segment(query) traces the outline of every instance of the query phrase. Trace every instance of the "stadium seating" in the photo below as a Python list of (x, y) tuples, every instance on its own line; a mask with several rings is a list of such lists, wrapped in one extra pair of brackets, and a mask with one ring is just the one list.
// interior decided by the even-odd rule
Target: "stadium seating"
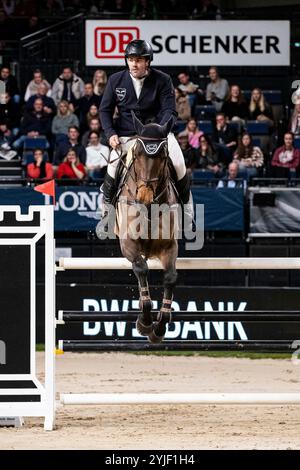
[(212, 134), (213, 130), (213, 126), (211, 121), (206, 121), (208, 120), (203, 121), (201, 120), (199, 121), (198, 122), (198, 128), (205, 134)]

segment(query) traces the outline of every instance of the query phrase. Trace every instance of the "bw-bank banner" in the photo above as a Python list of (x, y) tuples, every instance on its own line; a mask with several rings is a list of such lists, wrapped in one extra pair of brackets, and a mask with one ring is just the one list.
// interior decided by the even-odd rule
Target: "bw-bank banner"
[(236, 66), (290, 66), (290, 21), (172, 21), (98, 20), (86, 20), (86, 66), (124, 66), (124, 51), (128, 43), (134, 39), (144, 39), (151, 43), (154, 53), (153, 66), (209, 66), (213, 65)]

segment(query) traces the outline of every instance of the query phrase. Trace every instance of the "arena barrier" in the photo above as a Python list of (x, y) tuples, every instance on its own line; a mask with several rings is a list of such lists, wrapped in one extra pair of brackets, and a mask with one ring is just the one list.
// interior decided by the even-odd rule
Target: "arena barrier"
[[(19, 206), (0, 206), (0, 256), (1, 262), (0, 307), (0, 416), (7, 418), (15, 418), (29, 416), (39, 416), (44, 417), (44, 430), (53, 430), (55, 414), (55, 379), (54, 372), (55, 350), (55, 274), (53, 224), (53, 206), (30, 206), (27, 214), (22, 214)], [(45, 378), (43, 383), (38, 379), (36, 371), (36, 261), (37, 243), (44, 238), (45, 242), (45, 302), (44, 306), (45, 324), (45, 359), (44, 370)]]
[[(27, 214), (22, 215), (19, 206), (0, 206), (0, 245), (2, 265), (2, 288), (0, 316), (0, 415), (8, 417), (33, 416), (44, 416), (44, 429), (49, 430), (53, 429), (55, 414), (55, 377), (54, 373), (55, 349), (55, 323), (78, 321), (134, 320), (137, 312), (94, 312), (60, 311), (55, 322), (55, 278), (53, 216), (53, 206), (31, 206)], [(161, 403), (234, 404), (300, 404), (300, 392), (298, 393), (213, 393), (121, 394), (60, 394), (60, 402), (65, 405), (100, 404), (157, 404)], [(177, 269), (300, 269), (300, 258), (178, 258)], [(35, 270), (36, 244), (43, 236), (45, 240), (45, 383), (41, 384), (36, 375), (35, 337), (36, 317), (36, 275)], [(128, 350), (193, 349), (194, 343), (200, 344), (200, 342), (176, 342), (166, 341), (161, 345), (152, 345), (142, 341), (135, 345), (127, 341), (96, 342), (89, 342), (89, 349), (85, 343), (73, 341), (59, 341), (64, 350)], [(114, 258), (93, 259), (73, 258), (62, 258), (56, 270), (75, 269), (131, 269), (130, 263), (124, 259)], [(214, 312), (213, 316), (227, 320), (270, 321), (280, 321), (300, 322), (300, 311), (272, 312)], [(255, 349), (259, 342), (253, 341), (242, 342), (236, 341), (202, 341), (200, 349)], [(210, 320), (213, 315), (208, 312), (182, 312), (176, 312), (176, 319)], [(291, 347), (284, 341), (277, 341), (276, 350)], [(160, 269), (159, 263), (150, 262), (150, 268)], [(270, 342), (263, 341), (267, 350)]]

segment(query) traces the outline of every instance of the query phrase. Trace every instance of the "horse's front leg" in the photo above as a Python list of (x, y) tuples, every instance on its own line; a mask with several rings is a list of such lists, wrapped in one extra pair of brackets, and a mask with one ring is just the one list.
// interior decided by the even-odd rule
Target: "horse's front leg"
[(173, 294), (177, 279), (176, 265), (176, 261), (178, 253), (178, 249), (177, 242), (174, 240), (172, 247), (168, 249), (161, 253), (159, 257), (161, 261), (164, 271), (164, 294), (161, 308), (159, 314), (158, 312), (157, 321), (153, 325), (153, 332), (149, 335), (149, 339), (151, 342), (158, 343), (163, 341), (166, 331), (166, 325), (172, 321), (172, 314), (171, 316), (172, 306)]
[(132, 264), (133, 270), (138, 280), (140, 297), (140, 308), (142, 313), (139, 315), (136, 323), (136, 327), (139, 333), (144, 336), (148, 336), (152, 331), (152, 303), (151, 301), (148, 283), (148, 266), (146, 260), (140, 255), (133, 260)]

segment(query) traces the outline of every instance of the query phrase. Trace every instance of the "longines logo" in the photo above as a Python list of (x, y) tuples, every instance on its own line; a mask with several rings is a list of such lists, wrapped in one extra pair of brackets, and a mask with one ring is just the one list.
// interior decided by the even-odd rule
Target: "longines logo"
[(6, 345), (4, 341), (2, 340), (0, 340), (0, 365), (5, 365), (6, 363)]

